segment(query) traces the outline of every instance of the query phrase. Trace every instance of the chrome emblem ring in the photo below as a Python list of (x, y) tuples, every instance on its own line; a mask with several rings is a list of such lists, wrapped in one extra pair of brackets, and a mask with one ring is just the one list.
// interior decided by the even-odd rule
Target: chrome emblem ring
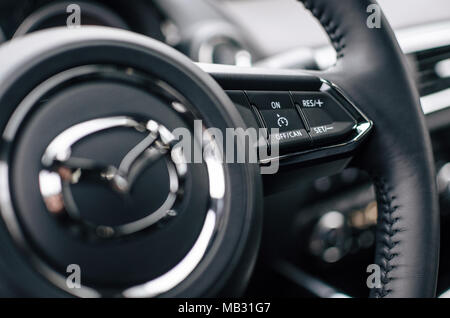
[[(76, 224), (82, 226), (84, 230), (101, 238), (110, 238), (132, 234), (150, 227), (162, 219), (174, 213), (173, 208), (177, 200), (187, 168), (185, 161), (181, 159), (182, 154), (179, 148), (174, 148), (175, 139), (171, 132), (164, 126), (152, 120), (145, 122), (126, 116), (111, 117), (94, 119), (77, 124), (65, 130), (52, 140), (46, 149), (41, 160), (43, 167), (39, 174), (39, 188), (47, 210), (54, 216), (67, 216)], [(112, 191), (121, 194), (126, 194), (132, 189), (134, 182), (144, 169), (163, 157), (164, 157), (168, 171), (169, 179), (169, 193), (161, 206), (140, 219), (116, 226), (100, 224), (95, 224), (83, 218), (71, 191), (71, 186), (77, 184), (83, 180), (105, 185)], [(124, 156), (118, 166), (106, 165), (88, 158), (72, 157), (72, 147), (88, 136), (114, 128), (126, 128), (133, 129), (146, 136)]]

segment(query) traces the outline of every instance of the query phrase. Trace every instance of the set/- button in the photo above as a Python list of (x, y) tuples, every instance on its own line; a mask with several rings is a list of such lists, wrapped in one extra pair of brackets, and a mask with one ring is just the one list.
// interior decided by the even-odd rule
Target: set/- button
[(336, 122), (327, 125), (317, 126), (311, 127), (310, 132), (311, 137), (315, 145), (319, 145), (330, 144), (334, 142), (338, 141), (345, 137), (352, 132), (355, 123), (347, 122)]
[(309, 132), (313, 141), (314, 146), (321, 145), (329, 145), (340, 141), (348, 137), (353, 132), (356, 122), (350, 114), (329, 94), (322, 92), (292, 92), (292, 98), (299, 112), (304, 115), (309, 125)]

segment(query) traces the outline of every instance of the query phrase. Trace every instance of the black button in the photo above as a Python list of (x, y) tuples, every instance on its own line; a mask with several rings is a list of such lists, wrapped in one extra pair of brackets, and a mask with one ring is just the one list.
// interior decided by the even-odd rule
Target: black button
[(233, 102), (244, 120), (248, 128), (255, 128), (258, 138), (258, 146), (267, 147), (267, 141), (263, 138), (259, 138), (259, 129), (264, 127), (263, 121), (259, 118), (259, 114), (253, 110), (248, 101), (244, 91), (232, 90), (234, 91), (226, 91), (227, 94)]
[(304, 129), (294, 129), (296, 130), (280, 131), (277, 133), (270, 133), (270, 140), (271, 146), (278, 142), (280, 153), (284, 154), (289, 151), (299, 151), (308, 148), (311, 144), (311, 139), (306, 130)]
[(256, 114), (254, 114), (245, 94), (244, 91), (232, 90), (234, 91), (226, 91), (227, 94), (233, 102), (247, 125), (247, 126), (252, 127), (256, 129), (260, 128), (258, 124), (258, 120), (256, 116)]
[(285, 131), (301, 129), (305, 129), (304, 125), (296, 110), (294, 109), (284, 109), (276, 111), (270, 110), (264, 110), (260, 111), (261, 114), (264, 120), (266, 125), (268, 129), (274, 128), (278, 128), (280, 132), (285, 132)]
[(331, 144), (340, 140), (347, 136), (352, 132), (354, 125), (353, 123), (345, 122), (335, 122), (328, 125), (319, 126), (311, 127), (310, 134), (315, 146), (316, 145), (324, 145)]
[[(251, 103), (257, 107), (266, 126), (269, 130), (269, 139), (271, 144), (279, 143), (280, 153), (285, 153), (289, 151), (299, 151), (309, 147), (311, 144), (311, 139), (306, 130), (306, 128), (299, 114), (295, 108), (290, 96), (289, 92), (246, 92)], [(273, 132), (272, 129), (278, 129), (278, 132)]]
[(250, 105), (248, 102), (244, 92), (243, 91), (235, 90), (228, 90), (230, 91), (226, 91), (226, 93), (235, 104), (247, 107), (248, 109)]
[[(311, 140), (300, 117), (295, 109), (282, 109), (277, 111), (271, 110), (264, 110), (260, 112), (269, 130), (271, 144), (278, 142), (281, 152), (284, 153), (284, 150), (292, 150), (294, 149), (299, 150), (303, 149), (311, 144)], [(278, 132), (274, 132), (272, 128), (278, 129)]]
[(247, 95), (251, 104), (253, 104), (257, 106), (259, 110), (271, 110), (290, 109), (294, 108), (289, 92), (276, 92), (254, 91), (246, 91)]
[(292, 95), (294, 102), (299, 109), (304, 115), (309, 125), (309, 132), (313, 141), (314, 145), (325, 145), (342, 140), (343, 139), (351, 134), (356, 123), (355, 121), (346, 110), (342, 108), (334, 98), (326, 93), (309, 93), (293, 92)]

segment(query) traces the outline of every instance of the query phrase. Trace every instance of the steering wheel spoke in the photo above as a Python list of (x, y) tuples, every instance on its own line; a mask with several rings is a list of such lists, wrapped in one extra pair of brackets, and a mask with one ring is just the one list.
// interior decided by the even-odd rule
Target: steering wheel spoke
[(198, 64), (202, 69), (210, 74), (225, 90), (240, 112), (248, 127), (266, 131), (266, 145), (272, 150), (275, 143), (278, 153), (272, 152), (266, 156), (259, 156), (259, 164), (267, 164), (276, 160), (283, 166), (307, 162), (329, 160), (347, 155), (351, 157), (370, 133), (373, 123), (346, 95), (338, 86), (316, 74), (299, 71), (275, 70), (204, 64)]

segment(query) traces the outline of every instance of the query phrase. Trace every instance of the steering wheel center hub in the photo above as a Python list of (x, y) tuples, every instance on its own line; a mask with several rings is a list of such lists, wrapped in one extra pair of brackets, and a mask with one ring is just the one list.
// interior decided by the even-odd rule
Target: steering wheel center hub
[[(181, 155), (172, 148), (175, 138), (167, 128), (152, 120), (143, 121), (126, 116), (117, 116), (89, 120), (75, 125), (63, 131), (48, 145), (42, 159), (43, 168), (39, 174), (40, 191), (49, 213), (58, 217), (64, 214), (72, 219), (73, 223), (83, 227), (82, 232), (89, 231), (98, 236), (107, 238), (136, 233), (153, 225), (168, 216), (174, 216), (178, 213), (173, 209), (181, 189), (182, 180), (188, 167), (181, 157), (176, 164), (171, 158)], [(115, 158), (106, 158), (91, 151), (102, 148), (112, 146), (116, 151), (111, 152)], [(130, 148), (124, 153), (115, 147), (115, 140), (129, 140)], [(127, 134), (121, 138), (116, 134)]]

